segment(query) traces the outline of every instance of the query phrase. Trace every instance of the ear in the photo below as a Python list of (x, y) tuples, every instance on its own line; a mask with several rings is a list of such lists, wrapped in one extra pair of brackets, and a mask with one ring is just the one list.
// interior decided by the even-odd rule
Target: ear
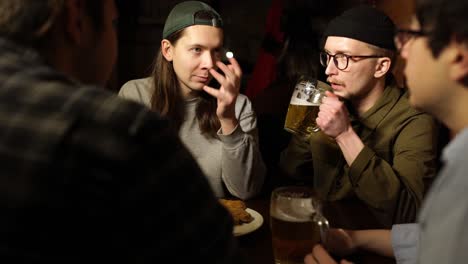
[(65, 12), (64, 19), (66, 35), (68, 39), (75, 43), (79, 44), (83, 41), (85, 28), (85, 6), (84, 0), (72, 0), (68, 1), (65, 1)]
[(457, 82), (464, 82), (468, 77), (468, 44), (458, 42), (453, 45), (453, 51), (454, 51), (451, 68), (450, 75), (451, 79)]
[(173, 59), (173, 47), (170, 41), (166, 39), (163, 39), (161, 42), (161, 50), (162, 54), (167, 61), (171, 62)]
[(379, 78), (385, 75), (390, 69), (392, 62), (390, 58), (388, 57), (381, 57), (383, 58), (379, 58), (377, 62), (375, 71), (374, 76), (375, 78)]

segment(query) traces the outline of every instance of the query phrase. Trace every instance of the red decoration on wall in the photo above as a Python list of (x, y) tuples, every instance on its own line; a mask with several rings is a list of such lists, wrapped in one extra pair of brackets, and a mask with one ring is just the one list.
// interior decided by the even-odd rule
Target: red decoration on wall
[(245, 94), (251, 99), (270, 84), (276, 77), (276, 59), (278, 51), (283, 46), (284, 36), (281, 27), (281, 18), (283, 14), (283, 0), (273, 0), (267, 15), (266, 27), (265, 32), (265, 36), (251, 76), (247, 83)]

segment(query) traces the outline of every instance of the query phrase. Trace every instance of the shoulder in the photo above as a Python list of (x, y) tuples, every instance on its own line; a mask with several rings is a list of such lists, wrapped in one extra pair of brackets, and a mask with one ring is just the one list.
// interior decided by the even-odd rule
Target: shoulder
[(157, 144), (161, 144), (168, 148), (170, 142), (175, 145), (173, 136), (175, 134), (168, 122), (152, 111), (139, 103), (123, 99), (105, 90), (92, 87), (83, 87), (71, 94), (68, 100), (64, 102), (65, 108), (64, 114), (67, 120), (71, 122), (69, 133), (72, 139), (72, 145), (82, 149), (91, 150), (95, 153), (99, 153), (103, 157), (111, 157), (112, 159), (123, 156), (130, 155), (129, 150), (138, 151), (153, 147)]
[(396, 91), (400, 94), (398, 94), (398, 98), (394, 108), (394, 115), (395, 115), (399, 116), (404, 119), (421, 118), (431, 120), (433, 120), (433, 117), (426, 113), (413, 107), (410, 102), (408, 90), (404, 88), (398, 88), (396, 87), (392, 89), (398, 90)]
[(388, 114), (385, 119), (390, 125), (393, 129), (393, 131), (398, 132), (405, 131), (413, 135), (417, 134), (436, 135), (438, 127), (438, 122), (432, 116), (425, 112), (421, 111), (417, 109), (412, 106), (409, 100), (409, 95), (407, 90), (403, 88), (395, 88), (394, 94), (396, 95), (396, 101)]
[(147, 88), (147, 87), (152, 85), (153, 78), (151, 77), (146, 77), (148, 78), (143, 78), (130, 80), (125, 83), (122, 87), (121, 89), (125, 89), (136, 88), (138, 89)]
[(237, 98), (236, 105), (236, 109), (242, 109), (243, 112), (248, 111), (253, 111), (252, 108), (252, 103), (249, 98), (245, 95), (243, 94), (239, 94)]
[(236, 110), (236, 116), (241, 119), (245, 118), (254, 117), (254, 119), (256, 115), (251, 101), (250, 100), (247, 96), (243, 94), (239, 94), (236, 101), (235, 112)]
[(153, 77), (144, 78), (131, 80), (126, 82), (121, 88), (118, 95), (123, 98), (133, 100), (137, 102), (142, 103), (147, 106), (151, 105), (150, 104), (150, 100), (153, 90), (153, 80)]
[(118, 127), (122, 129), (133, 127), (143, 121), (140, 118), (149, 119), (158, 119), (159, 117), (148, 109), (140, 104), (130, 100), (126, 100), (109, 91), (92, 86), (83, 86), (73, 92), (67, 99), (65, 103), (68, 113), (75, 116), (85, 122), (95, 123), (97, 125), (102, 124), (109, 127), (110, 129)]
[(240, 125), (244, 131), (248, 131), (252, 129), (256, 128), (257, 124), (255, 123), (257, 122), (256, 115), (253, 108), (252, 104), (248, 97), (242, 94), (239, 94), (237, 98), (236, 105), (235, 109), (237, 118), (239, 119)]

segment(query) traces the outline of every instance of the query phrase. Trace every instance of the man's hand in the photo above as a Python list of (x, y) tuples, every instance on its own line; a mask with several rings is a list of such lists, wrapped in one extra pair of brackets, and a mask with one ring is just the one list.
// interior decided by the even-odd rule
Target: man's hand
[(233, 57), (228, 60), (232, 63), (227, 65), (220, 61), (217, 61), (216, 63), (219, 69), (223, 71), (224, 75), (220, 74), (214, 69), (210, 69), (210, 73), (221, 85), (219, 89), (216, 89), (208, 86), (204, 86), (203, 89), (208, 93), (213, 96), (217, 98), (217, 116), (221, 119), (226, 118), (230, 118), (234, 117), (234, 112), (236, 100), (239, 93), (242, 73), (241, 69), (238, 63)]
[(326, 91), (326, 97), (323, 98), (322, 101), (316, 122), (322, 131), (327, 135), (333, 138), (337, 137), (344, 132), (348, 130), (351, 126), (348, 111), (345, 104), (339, 100), (339, 97), (331, 92)]
[(229, 62), (231, 63), (227, 65), (220, 61), (215, 62), (224, 75), (220, 74), (214, 69), (210, 69), (210, 73), (221, 85), (219, 89), (216, 89), (205, 85), (203, 88), (207, 93), (217, 98), (217, 108), (216, 113), (220, 121), (223, 134), (229, 134), (237, 126), (238, 122), (237, 118), (235, 116), (235, 107), (238, 94), (239, 95), (242, 71), (236, 59), (230, 57)]
[(342, 152), (345, 159), (348, 165), (351, 166), (351, 165), (364, 147), (364, 143), (355, 132), (351, 124), (348, 111), (345, 104), (339, 100), (338, 96), (326, 90), (326, 96), (322, 100), (316, 123), (325, 134), (335, 139)]
[[(304, 263), (307, 264), (337, 264), (337, 263), (327, 252), (323, 247), (322, 245), (318, 244), (313, 248), (312, 253), (308, 254), (304, 259)], [(353, 263), (346, 260), (341, 260), (340, 264), (351, 264)]]
[(327, 241), (326, 245), (327, 250), (337, 255), (341, 256), (345, 256), (350, 254), (354, 252), (357, 247), (356, 243), (353, 238), (354, 231), (350, 230), (338, 229), (332, 229), (334, 228), (328, 230), (327, 237)]

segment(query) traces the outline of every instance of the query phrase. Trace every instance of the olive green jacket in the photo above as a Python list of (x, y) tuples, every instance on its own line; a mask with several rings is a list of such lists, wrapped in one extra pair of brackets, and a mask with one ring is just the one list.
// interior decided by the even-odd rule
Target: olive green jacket
[(387, 86), (382, 96), (371, 109), (358, 118), (351, 116), (351, 121), (354, 129), (365, 145), (363, 149), (352, 164), (348, 166), (339, 147), (333, 139), (320, 132), (312, 134), (308, 139), (293, 137), (288, 146), (281, 154), (280, 165), (286, 174), (311, 184), (325, 200), (358, 199), (364, 202), (376, 216), (383, 226), (390, 227), (392, 223), (410, 222), (414, 221), (417, 211), (421, 204), (424, 190), (423, 178), (430, 178), (436, 174), (437, 140), (438, 125), (432, 117), (414, 109), (409, 105), (408, 96), (406, 90), (391, 86)]

